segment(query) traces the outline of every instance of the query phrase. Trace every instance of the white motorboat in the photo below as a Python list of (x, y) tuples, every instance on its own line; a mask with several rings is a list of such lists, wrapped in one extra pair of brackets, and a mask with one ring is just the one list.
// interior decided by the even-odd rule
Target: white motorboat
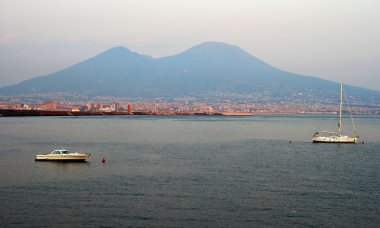
[(358, 131), (356, 127), (351, 113), (350, 107), (348, 104), (349, 110), (348, 108), (350, 115), (355, 135), (355, 136), (352, 137), (348, 136), (342, 134), (342, 107), (343, 101), (342, 103), (343, 93), (343, 85), (341, 82), (340, 87), (340, 103), (339, 116), (338, 129), (336, 132), (324, 131), (319, 132), (315, 132), (312, 140), (313, 140), (314, 143), (355, 143), (358, 141), (359, 137), (357, 133), (357, 131)]
[(55, 150), (48, 154), (40, 154), (35, 156), (35, 160), (38, 161), (84, 161), (91, 156), (89, 154), (74, 152), (70, 152), (67, 150), (62, 149), (60, 150)]

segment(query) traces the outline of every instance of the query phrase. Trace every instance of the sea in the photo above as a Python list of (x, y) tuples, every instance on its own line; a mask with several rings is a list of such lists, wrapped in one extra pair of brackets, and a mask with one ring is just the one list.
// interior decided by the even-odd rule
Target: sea
[[(355, 120), (360, 133), (360, 141), (356, 144), (313, 144), (311, 140), (314, 132), (320, 130), (336, 130), (338, 119), (334, 116), (310, 115), (270, 116), (242, 117), (212, 116), (118, 116), (42, 117), (0, 117), (0, 227), (7, 227), (379, 227), (380, 221), (380, 116), (356, 116)], [(92, 154), (87, 163), (38, 162), (34, 160), (35, 155), (62, 148)], [(345, 117), (344, 130), (352, 135), (350, 119)]]

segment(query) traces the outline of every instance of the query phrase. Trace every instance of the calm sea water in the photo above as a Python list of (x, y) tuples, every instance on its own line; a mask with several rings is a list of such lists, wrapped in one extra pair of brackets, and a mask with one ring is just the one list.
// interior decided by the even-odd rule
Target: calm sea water
[[(50, 117), (0, 118), (0, 226), (43, 227), (59, 226), (72, 227), (137, 227), (280, 227), (315, 226), (352, 227), (378, 227), (380, 223), (380, 117), (357, 117), (356, 121), (365, 144), (346, 145), (332, 144), (312, 144), (311, 138), (314, 131), (320, 129), (335, 129), (337, 120), (330, 116), (202, 117), (183, 117), (116, 116), (112, 117)], [(34, 155), (61, 148), (93, 154), (87, 163), (76, 163), (34, 162)], [(100, 163), (103, 156), (108, 161), (104, 164)]]

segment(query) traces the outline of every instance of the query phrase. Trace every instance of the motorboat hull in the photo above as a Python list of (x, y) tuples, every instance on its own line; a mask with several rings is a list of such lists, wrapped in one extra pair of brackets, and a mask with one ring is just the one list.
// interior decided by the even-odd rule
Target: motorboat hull
[(83, 155), (53, 155), (47, 154), (49, 155), (36, 155), (35, 160), (36, 161), (83, 161), (81, 162), (86, 161), (87, 157), (88, 159), (90, 155), (85, 154)]

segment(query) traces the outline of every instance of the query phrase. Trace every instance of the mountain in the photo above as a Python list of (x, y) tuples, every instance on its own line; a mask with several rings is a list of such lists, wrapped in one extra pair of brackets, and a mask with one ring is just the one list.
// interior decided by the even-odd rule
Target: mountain
[(150, 75), (147, 67), (153, 59), (153, 58), (140, 55), (130, 51), (123, 47), (117, 47), (106, 51), (94, 57), (72, 66), (57, 72), (25, 81), (17, 85), (4, 88), (0, 90), (1, 93), (19, 94), (34, 93), (65, 92), (80, 93), (85, 91), (97, 94), (111, 95), (122, 94), (125, 87), (123, 85), (130, 87), (131, 83), (138, 84), (139, 78), (143, 75)]
[[(204, 94), (211, 92), (221, 92), (241, 94), (251, 94), (268, 91), (274, 96), (282, 96), (293, 93), (307, 93), (313, 96), (336, 96), (339, 87), (337, 83), (314, 77), (299, 75), (283, 71), (272, 66), (255, 57), (236, 46), (218, 42), (205, 42), (176, 55), (156, 59), (133, 52), (123, 47), (115, 47), (87, 60), (57, 72), (25, 81), (19, 84), (0, 89), (0, 94), (25, 94), (67, 92), (78, 94), (84, 93), (94, 95), (140, 97), (169, 97), (167, 98)], [(355, 96), (380, 98), (380, 92), (356, 87), (349, 87), (350, 94)]]

